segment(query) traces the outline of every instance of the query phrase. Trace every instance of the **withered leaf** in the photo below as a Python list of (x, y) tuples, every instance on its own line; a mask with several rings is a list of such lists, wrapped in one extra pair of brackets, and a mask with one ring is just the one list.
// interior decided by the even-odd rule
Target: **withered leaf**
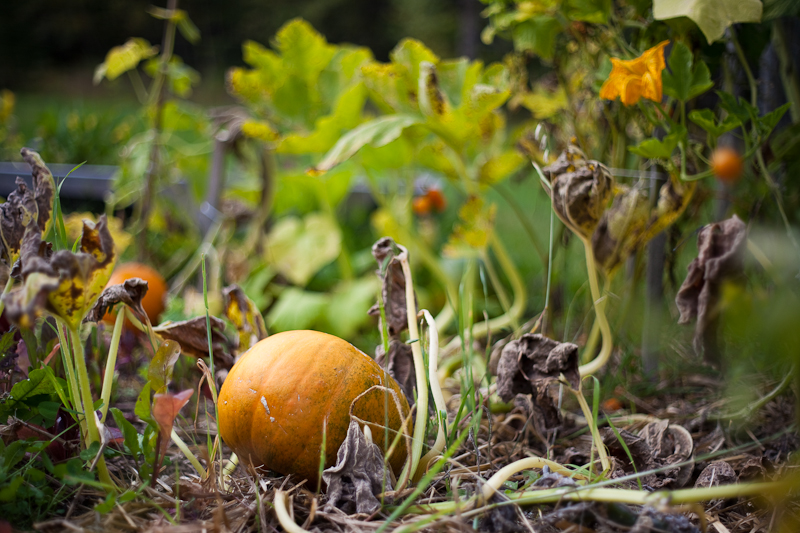
[(660, 188), (658, 204), (651, 210), (647, 189), (643, 181), (639, 181), (632, 187), (618, 187), (619, 191), (615, 196), (612, 205), (603, 215), (592, 236), (592, 249), (598, 264), (608, 273), (618, 268), (633, 251), (643, 246), (659, 233), (671, 225), (684, 212), (690, 201), (696, 188), (696, 182), (684, 182), (672, 175), (670, 180)]
[(559, 343), (540, 334), (529, 333), (516, 340), (510, 342), (504, 347), (497, 366), (497, 393), (503, 401), (509, 402), (518, 395), (531, 395), (533, 411), (529, 414), (533, 414), (540, 432), (557, 427), (561, 420), (560, 413), (550, 392), (548, 385), (564, 376), (572, 388), (578, 389), (580, 380), (578, 365), (578, 346), (571, 343)]
[(18, 177), (16, 183), (18, 188), (9, 194), (5, 203), (0, 204), (0, 243), (3, 259), (9, 268), (13, 267), (15, 262), (19, 259), (21, 245), (26, 227), (37, 220), (38, 208), (34, 196), (22, 179)]
[(562, 374), (573, 388), (578, 389), (580, 377), (578, 369), (578, 346), (571, 343), (559, 343), (540, 334), (528, 334), (521, 335), (520, 339), (509, 342), (503, 349), (498, 366), (498, 395), (505, 401), (511, 401), (516, 394), (528, 394), (532, 392), (532, 385), (546, 384), (559, 379)]
[(713, 348), (715, 331), (711, 326), (717, 319), (716, 303), (719, 297), (719, 291), (723, 281), (742, 271), (742, 256), (746, 246), (746, 226), (735, 214), (732, 218), (705, 226), (698, 235), (698, 256), (689, 264), (687, 276), (676, 295), (676, 303), (680, 313), (679, 324), (687, 324), (696, 319), (694, 338), (694, 347), (697, 353), (702, 353), (708, 358), (714, 358)]
[(737, 476), (732, 466), (725, 461), (720, 460), (711, 463), (702, 471), (694, 485), (695, 488), (705, 488), (722, 485), (733, 484), (737, 482)]
[(188, 389), (178, 393), (171, 393), (155, 394), (153, 399), (152, 414), (154, 420), (158, 423), (160, 432), (159, 460), (153, 472), (157, 473), (159, 469), (170, 441), (170, 437), (175, 420), (180, 410), (184, 407), (191, 397), (193, 393), (193, 389)]
[[(206, 317), (202, 316), (185, 321), (164, 323), (152, 329), (162, 338), (176, 340), (180, 345), (183, 353), (199, 357), (209, 357), (209, 353), (206, 323)], [(215, 363), (229, 369), (233, 364), (233, 359), (230, 353), (230, 344), (224, 333), (225, 325), (221, 319), (211, 316), (210, 321), (212, 337), (212, 348)]]
[(237, 328), (239, 339), (238, 353), (242, 354), (260, 340), (267, 337), (267, 331), (263, 317), (254, 303), (248, 298), (240, 287), (234, 284), (223, 289), (224, 305), (224, 314)]
[[(405, 289), (405, 279), (400, 262), (394, 259), (400, 250), (391, 237), (383, 237), (372, 246), (372, 254), (379, 266), (377, 273), (382, 283), (382, 295), (388, 330), (390, 337), (396, 336), (407, 328), (407, 311)], [(380, 307), (376, 304), (367, 312), (371, 316), (380, 317)]]
[[(20, 324), (34, 315), (40, 315), (44, 310), (64, 320), (70, 328), (77, 329), (83, 318), (90, 310), (106, 285), (113, 269), (115, 261), (113, 241), (108, 230), (105, 216), (101, 216), (96, 225), (85, 221), (79, 253), (64, 250), (56, 252), (49, 257), (44, 252), (48, 249), (42, 244), (41, 233), (35, 224), (30, 224), (26, 229), (20, 252), (21, 274), (24, 284), (8, 294), (6, 299), (10, 312), (9, 319)], [(44, 306), (37, 309), (31, 307), (34, 302)]]
[(613, 178), (607, 168), (598, 161), (587, 160), (582, 152), (576, 146), (569, 146), (556, 161), (542, 169), (552, 188), (547, 191), (551, 198), (553, 209), (564, 224), (584, 239), (590, 238), (601, 218), (612, 195), (614, 184)]
[(400, 386), (407, 399), (410, 406), (414, 406), (414, 392), (416, 383), (415, 370), (411, 346), (394, 337), (389, 339), (389, 346), (388, 361), (382, 344), (376, 348), (376, 362), (390, 374)]
[(694, 443), (690, 433), (680, 425), (670, 424), (667, 419), (647, 424), (640, 433), (651, 450), (652, 463), (647, 468), (662, 468), (666, 466), (672, 466), (672, 468), (661, 470), (646, 479), (648, 485), (654, 488), (679, 488), (685, 485), (691, 477), (694, 466), (692, 459), (694, 448)]
[(55, 195), (55, 181), (51, 172), (47, 167), (38, 153), (27, 148), (22, 148), (20, 152), (25, 162), (31, 166), (31, 172), (35, 201), (37, 205), (37, 223), (43, 235), (46, 235), (52, 223), (53, 206)]
[(376, 496), (381, 493), (392, 490), (390, 475), (384, 465), (383, 457), (377, 445), (367, 440), (356, 421), (351, 420), (346, 437), (338, 451), (336, 465), (323, 471), (322, 477), (327, 487), (328, 501), (325, 506), (327, 513), (337, 507), (348, 514), (359, 513), (370, 514), (380, 509), (381, 505)]
[(139, 278), (131, 278), (120, 284), (109, 286), (104, 289), (94, 306), (86, 316), (83, 322), (99, 322), (110, 308), (119, 303), (123, 303), (132, 309), (139, 315), (139, 319), (144, 322), (146, 314), (141, 303), (148, 289), (148, 282)]

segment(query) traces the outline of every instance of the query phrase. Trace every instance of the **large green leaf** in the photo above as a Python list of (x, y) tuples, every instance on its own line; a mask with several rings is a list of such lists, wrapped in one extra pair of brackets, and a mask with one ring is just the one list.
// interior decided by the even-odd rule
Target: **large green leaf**
[(725, 29), (734, 23), (745, 22), (761, 22), (763, 6), (761, 0), (653, 0), (653, 15), (656, 20), (663, 20), (686, 16), (695, 22), (710, 43), (719, 40), (724, 34)]
[(297, 217), (286, 217), (278, 221), (266, 237), (266, 260), (294, 284), (303, 286), (324, 266), (336, 259), (341, 251), (341, 234), (337, 224), (329, 215), (321, 213), (313, 213), (301, 219)]
[(631, 152), (649, 159), (657, 159), (668, 160), (677, 146), (680, 139), (680, 135), (676, 133), (666, 136), (662, 141), (654, 138), (644, 140), (639, 145), (628, 148)]
[(109, 80), (114, 80), (126, 71), (136, 68), (140, 62), (153, 56), (157, 53), (157, 47), (151, 46), (149, 42), (144, 39), (138, 38), (131, 38), (123, 45), (112, 48), (106, 56), (105, 61), (96, 68), (94, 75), (94, 83), (97, 84), (105, 77)]
[(271, 330), (280, 331), (308, 329), (317, 321), (330, 301), (330, 296), (324, 293), (312, 292), (294, 287), (289, 287), (282, 292), (277, 302), (270, 311), (267, 317), (267, 324)]
[(325, 309), (325, 318), (330, 327), (330, 333), (343, 338), (352, 338), (360, 326), (371, 319), (367, 313), (374, 303), (377, 293), (380, 288), (380, 283), (377, 277), (371, 274), (366, 277), (354, 280), (344, 281), (335, 287), (332, 293), (329, 305)]
[(699, 126), (713, 136), (718, 137), (724, 133), (728, 132), (741, 125), (741, 121), (734, 115), (726, 115), (724, 120), (717, 122), (714, 112), (710, 109), (704, 108), (704, 109), (691, 111), (688, 116), (690, 120)]
[(422, 123), (423, 119), (419, 116), (402, 114), (396, 114), (380, 117), (365, 123), (352, 130), (343, 136), (324, 157), (314, 170), (320, 172), (325, 172), (348, 159), (362, 147), (369, 144), (378, 148), (398, 138), (404, 129), (412, 125)]

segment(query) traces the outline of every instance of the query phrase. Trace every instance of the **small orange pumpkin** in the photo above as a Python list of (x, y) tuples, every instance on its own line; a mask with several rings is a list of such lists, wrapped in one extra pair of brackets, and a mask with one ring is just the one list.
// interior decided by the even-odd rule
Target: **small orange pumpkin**
[[(349, 412), (354, 399), (376, 384), (392, 389), (399, 400), (405, 418), (410, 408), (396, 381), (372, 359), (346, 341), (331, 335), (314, 331), (288, 331), (273, 335), (259, 342), (243, 355), (226, 377), (218, 396), (219, 434), (244, 463), (252, 462), (284, 475), (295, 474), (314, 483), (318, 480), (324, 426), (326, 439), (325, 469), (335, 464), (338, 449), (346, 437), (350, 419)], [(385, 452), (387, 446), (384, 428), (388, 419), (390, 445), (402, 423), (394, 400), (381, 389), (373, 389), (353, 404), (353, 414), (369, 423), (375, 443)], [(389, 460), (395, 473), (399, 473), (406, 458), (405, 444), (402, 439)]]
[[(128, 262), (116, 266), (106, 286), (120, 284), (129, 279), (138, 278), (148, 282), (148, 290), (142, 300), (142, 306), (153, 325), (158, 324), (159, 317), (165, 308), (165, 299), (168, 289), (167, 283), (158, 271), (147, 265), (135, 262)], [(109, 311), (103, 318), (104, 323), (114, 324), (117, 313)], [(132, 326), (126, 318), (125, 326), (130, 329)]]

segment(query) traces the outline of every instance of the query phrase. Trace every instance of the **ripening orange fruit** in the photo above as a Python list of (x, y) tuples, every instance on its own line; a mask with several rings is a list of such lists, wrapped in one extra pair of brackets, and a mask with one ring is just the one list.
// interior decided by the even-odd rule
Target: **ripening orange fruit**
[[(151, 267), (140, 263), (130, 262), (117, 265), (108, 282), (107, 286), (120, 284), (130, 278), (140, 278), (148, 282), (148, 289), (142, 301), (142, 306), (153, 325), (158, 324), (159, 317), (165, 308), (165, 299), (168, 289), (167, 284), (161, 274)], [(108, 311), (103, 318), (104, 323), (114, 324), (117, 313)], [(132, 327), (126, 319), (126, 327)]]
[(429, 189), (426, 194), (426, 196), (430, 201), (433, 208), (436, 212), (443, 212), (446, 207), (446, 200), (441, 190), (437, 189)]
[(607, 399), (602, 403), (602, 407), (604, 411), (611, 412), (619, 410), (623, 408), (622, 402), (618, 398), (612, 397)]
[(737, 151), (729, 147), (719, 147), (713, 152), (711, 162), (712, 170), (715, 176), (721, 181), (728, 184), (732, 184), (738, 181), (742, 174), (744, 169), (744, 163), (743, 159)]
[(426, 195), (424, 196), (418, 196), (413, 199), (412, 208), (415, 214), (419, 216), (425, 216), (430, 214), (433, 204), (430, 198)]

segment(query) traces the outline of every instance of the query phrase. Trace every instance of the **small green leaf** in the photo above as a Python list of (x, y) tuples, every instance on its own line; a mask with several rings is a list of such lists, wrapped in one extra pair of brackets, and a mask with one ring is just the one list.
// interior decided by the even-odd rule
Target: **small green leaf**
[(691, 111), (688, 116), (690, 120), (699, 126), (713, 136), (718, 137), (724, 133), (728, 132), (741, 125), (741, 121), (734, 115), (730, 114), (726, 116), (724, 120), (717, 122), (714, 112), (710, 109), (704, 108), (705, 109)]
[(124, 436), (124, 444), (135, 458), (141, 451), (139, 444), (139, 434), (133, 425), (125, 418), (123, 413), (119, 409), (111, 407), (110, 411), (114, 419), (117, 426), (122, 432)]
[(116, 504), (116, 493), (111, 492), (107, 495), (104, 501), (95, 505), (94, 510), (101, 514), (106, 514), (111, 511)]
[(561, 25), (557, 18), (547, 15), (542, 15), (525, 21), (515, 26), (512, 31), (512, 35), (515, 49), (520, 52), (529, 52), (539, 56), (544, 59), (552, 59), (554, 52), (556, 36), (561, 28)]
[(668, 62), (669, 69), (663, 72), (662, 77), (664, 93), (678, 100), (685, 102), (705, 92), (713, 86), (708, 68), (702, 60), (695, 65), (692, 54), (688, 47), (679, 41), (673, 47)]
[(665, 137), (663, 141), (653, 138), (642, 141), (638, 146), (629, 147), (629, 150), (633, 153), (649, 159), (659, 159), (668, 160), (677, 146), (680, 139), (679, 134), (671, 134)]
[(90, 461), (94, 459), (98, 454), (100, 450), (101, 443), (99, 441), (95, 441), (90, 444), (88, 448), (85, 449), (80, 452), (80, 458), (84, 461)]
[(572, 20), (598, 24), (607, 24), (609, 16), (612, 10), (612, 4), (611, 0), (567, 0), (566, 4), (568, 18)]
[(151, 402), (150, 398), (151, 386), (149, 380), (143, 387), (138, 397), (135, 405), (134, 412), (139, 419), (145, 421), (149, 421), (151, 418)]
[(716, 91), (720, 99), (720, 107), (721, 107), (739, 119), (742, 125), (746, 124), (750, 121), (751, 117), (758, 115), (758, 110), (742, 98), (741, 97), (737, 98), (729, 93), (722, 91)]
[(790, 107), (791, 103), (787, 103), (764, 115), (757, 120), (757, 126), (759, 134), (764, 138), (768, 137), (786, 112)]
[(53, 401), (45, 401), (38, 404), (39, 413), (44, 419), (43, 427), (51, 427), (55, 423), (61, 403)]
[(154, 392), (158, 394), (166, 391), (168, 385), (171, 381), (174, 366), (181, 354), (181, 346), (177, 341), (171, 340), (165, 340), (159, 347), (148, 368), (148, 379)]
[(157, 53), (157, 48), (150, 45), (150, 43), (144, 39), (138, 38), (131, 38), (124, 45), (113, 47), (107, 54), (104, 62), (97, 67), (94, 74), (94, 83), (97, 84), (105, 77), (109, 80), (114, 80), (126, 71), (136, 68), (140, 62), (153, 56)]

